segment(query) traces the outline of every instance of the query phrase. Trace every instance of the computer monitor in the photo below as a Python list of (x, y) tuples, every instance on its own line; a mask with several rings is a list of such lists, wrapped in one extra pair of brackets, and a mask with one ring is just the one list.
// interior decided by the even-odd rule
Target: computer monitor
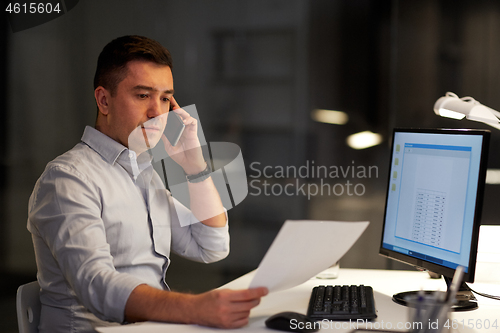
[[(380, 254), (393, 259), (443, 275), (448, 286), (457, 266), (465, 267), (464, 282), (473, 282), (474, 278), (481, 213), (490, 133), (482, 130), (414, 129), (395, 129), (393, 133), (386, 204)], [(472, 293), (462, 292), (454, 310), (472, 309), (477, 307)], [(392, 299), (399, 304), (406, 304), (405, 298), (416, 291), (396, 293)]]

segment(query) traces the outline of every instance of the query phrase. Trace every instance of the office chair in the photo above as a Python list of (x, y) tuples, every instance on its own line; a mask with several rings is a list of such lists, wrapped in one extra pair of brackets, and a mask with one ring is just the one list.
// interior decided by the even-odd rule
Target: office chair
[(37, 281), (35, 281), (20, 286), (17, 291), (16, 305), (19, 333), (37, 333), (40, 319), (41, 305), (39, 297), (40, 287)]

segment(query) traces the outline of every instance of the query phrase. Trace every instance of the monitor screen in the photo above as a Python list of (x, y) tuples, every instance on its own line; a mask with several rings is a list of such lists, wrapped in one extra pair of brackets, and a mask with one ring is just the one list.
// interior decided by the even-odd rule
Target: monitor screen
[(391, 258), (441, 274), (451, 278), (458, 265), (465, 267), (464, 281), (473, 282), (477, 250), (477, 244), (481, 213), (489, 138), (489, 132), (478, 130), (444, 130), (394, 129), (393, 141), (384, 223), (380, 253)]

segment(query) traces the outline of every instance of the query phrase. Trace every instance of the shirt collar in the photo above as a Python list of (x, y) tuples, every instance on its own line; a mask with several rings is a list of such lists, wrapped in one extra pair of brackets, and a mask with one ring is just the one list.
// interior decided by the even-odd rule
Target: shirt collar
[(142, 153), (138, 157), (135, 152), (129, 149), (103, 133), (87, 125), (81, 140), (100, 155), (110, 164), (118, 163), (127, 171), (135, 181), (139, 175), (151, 166), (151, 156), (146, 152)]
[(87, 125), (81, 140), (100, 155), (110, 164), (114, 164), (118, 158), (124, 151), (129, 151), (126, 147), (116, 141), (103, 133)]

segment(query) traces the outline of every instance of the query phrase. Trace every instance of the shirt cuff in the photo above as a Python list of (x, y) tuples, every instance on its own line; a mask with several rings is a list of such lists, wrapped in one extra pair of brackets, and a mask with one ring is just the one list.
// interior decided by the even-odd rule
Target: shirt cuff
[(192, 225), (192, 233), (194, 237), (198, 240), (198, 244), (206, 250), (220, 252), (229, 252), (229, 228), (228, 223), (223, 227), (211, 227), (206, 225), (202, 223), (197, 223)]
[(125, 323), (125, 308), (130, 295), (135, 288), (140, 285), (145, 283), (145, 282), (137, 278), (126, 273), (118, 273), (113, 280), (113, 281), (108, 287), (106, 291), (105, 304), (105, 316), (107, 321), (112, 320), (121, 323)]

